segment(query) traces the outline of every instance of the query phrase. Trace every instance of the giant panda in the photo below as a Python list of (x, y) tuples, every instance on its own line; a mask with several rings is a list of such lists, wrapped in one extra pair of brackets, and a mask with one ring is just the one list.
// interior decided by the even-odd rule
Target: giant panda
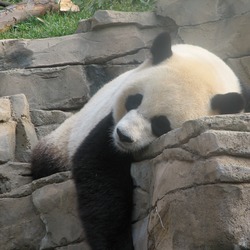
[(204, 116), (243, 112), (249, 100), (247, 99), (249, 94), (241, 85), (232, 70), (219, 58), (205, 49), (195, 46), (183, 44), (171, 45), (171, 40), (168, 33), (162, 33), (154, 39), (151, 49), (151, 57), (138, 67), (121, 75), (100, 89), (86, 105), (78, 113), (67, 120), (56, 130), (40, 141), (33, 151), (32, 158), (32, 168), (33, 178), (37, 179), (61, 171), (72, 168), (73, 178), (77, 192), (79, 213), (91, 250), (133, 250), (133, 244), (131, 230), (131, 218), (133, 206), (133, 183), (130, 173), (130, 166), (134, 159), (134, 154), (138, 154), (157, 138), (173, 129), (180, 127), (185, 121)]

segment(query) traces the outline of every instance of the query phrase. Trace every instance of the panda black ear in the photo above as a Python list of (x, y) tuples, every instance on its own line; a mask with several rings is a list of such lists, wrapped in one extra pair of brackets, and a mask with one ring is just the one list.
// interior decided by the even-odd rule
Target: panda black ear
[(245, 102), (242, 95), (238, 93), (234, 92), (230, 92), (232, 93), (220, 94), (218, 94), (213, 97), (211, 101), (211, 108), (214, 110), (219, 112), (219, 114), (232, 114), (241, 112), (244, 108), (245, 106)]
[(169, 34), (170, 33), (165, 32), (158, 35), (153, 42), (151, 49), (152, 59), (152, 64), (155, 65), (160, 63), (166, 59), (172, 56), (171, 43), (171, 38)]

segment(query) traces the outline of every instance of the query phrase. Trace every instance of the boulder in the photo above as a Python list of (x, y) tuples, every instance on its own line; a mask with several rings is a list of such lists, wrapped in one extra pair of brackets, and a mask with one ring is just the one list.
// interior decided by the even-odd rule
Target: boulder
[(202, 0), (204, 1), (196, 0), (184, 0), (186, 1), (178, 0), (158, 0), (156, 3), (156, 13), (163, 17), (168, 17), (174, 20), (178, 26), (192, 26), (209, 22), (214, 22), (222, 19), (226, 19), (234, 16), (241, 15), (250, 11), (250, 4), (248, 0), (241, 0), (237, 1), (237, 5), (234, 0), (226, 0), (222, 1), (212, 0)]
[(9, 122), (1, 123), (0, 124), (0, 139), (1, 137), (0, 144), (0, 163), (4, 163), (9, 161), (13, 161), (15, 156), (15, 141), (16, 143), (15, 136), (16, 126), (16, 122), (12, 121), (7, 121)]
[(11, 108), (10, 101), (7, 99), (0, 99), (0, 122), (4, 122), (8, 121), (11, 117)]
[(175, 24), (169, 20), (164, 19), (160, 19), (152, 12), (126, 12), (106, 10), (99, 10), (94, 13), (93, 18), (82, 20), (80, 21), (76, 33), (84, 32), (82, 33), (87, 32), (99, 29), (102, 29), (106, 27), (117, 26), (121, 25), (124, 26), (134, 25), (140, 28), (153, 28), (157, 26), (168, 26), (169, 28)]
[(40, 249), (49, 249), (54, 248), (59, 246), (68, 245), (69, 243), (78, 242), (83, 240), (84, 236), (81, 223), (78, 217), (76, 202), (76, 194), (72, 180), (69, 180), (62, 183), (52, 184), (47, 185), (36, 190), (32, 193), (32, 197), (34, 205), (42, 220), (45, 226), (46, 232), (42, 239), (40, 243)]
[[(244, 57), (250, 51), (250, 47), (249, 43), (250, 37), (248, 24), (250, 20), (250, 12), (247, 12), (244, 14), (227, 19), (223, 19), (216, 22), (211, 22), (197, 25), (193, 26), (188, 26), (180, 27), (178, 33), (181, 38), (185, 43), (189, 43), (201, 46), (206, 48), (213, 52), (223, 59), (230, 58), (235, 58)], [(244, 39), (241, 38), (244, 37)]]
[[(5, 250), (16, 249), (71, 249), (77, 250), (88, 249), (88, 245), (84, 241), (85, 237), (78, 216), (76, 202), (76, 195), (73, 182), (69, 179), (71, 175), (67, 172), (61, 173), (39, 180), (26, 184), (24, 180), (12, 178), (12, 183), (18, 180), (22, 186), (16, 186), (14, 190), (9, 190), (5, 193), (0, 195), (0, 207), (4, 216), (0, 216), (0, 241), (1, 249)], [(5, 172), (0, 170), (0, 175), (4, 172), (7, 176), (7, 170), (13, 170), (12, 177), (28, 173), (28, 171), (21, 170), (21, 164), (12, 163), (7, 166)]]
[(0, 91), (1, 95), (15, 95), (20, 93), (24, 93), (28, 100), (31, 109), (61, 109), (65, 110), (70, 109), (79, 109), (89, 99), (89, 90), (85, 75), (84, 69), (80, 66), (63, 66), (61, 67), (26, 69), (20, 69), (5, 71), (0, 71), (0, 76), (1, 80)]
[[(155, 141), (145, 152), (140, 162), (133, 164), (131, 173), (135, 181), (136, 208), (135, 212), (134, 239), (140, 250), (153, 249), (173, 249), (178, 250), (189, 249), (250, 249), (249, 227), (250, 215), (248, 209), (250, 202), (249, 190), (250, 186), (250, 160), (249, 156), (250, 152), (249, 141), (250, 131), (249, 114), (240, 114), (238, 115), (209, 117), (187, 122), (179, 129), (172, 131)], [(144, 195), (139, 197), (137, 189), (143, 191)]]

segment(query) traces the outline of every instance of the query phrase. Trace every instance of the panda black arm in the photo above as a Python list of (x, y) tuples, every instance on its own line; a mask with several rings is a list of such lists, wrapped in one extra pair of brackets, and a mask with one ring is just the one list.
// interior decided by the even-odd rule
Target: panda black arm
[(113, 120), (111, 113), (95, 127), (80, 146), (73, 158), (73, 175), (76, 187), (78, 198), (79, 212), (86, 234), (87, 238), (92, 250), (133, 250), (131, 230), (131, 218), (133, 203), (132, 197), (133, 189), (132, 179), (130, 175), (130, 168), (132, 157), (127, 154), (118, 152), (113, 145), (110, 133), (113, 126)]
[(67, 162), (65, 159), (61, 159), (61, 155), (59, 154), (55, 151), (55, 147), (50, 146), (46, 144), (46, 141), (42, 140), (35, 146), (36, 147), (32, 150), (31, 163), (31, 168), (32, 176), (33, 180), (39, 179), (56, 173), (69, 170), (69, 165), (68, 167)]

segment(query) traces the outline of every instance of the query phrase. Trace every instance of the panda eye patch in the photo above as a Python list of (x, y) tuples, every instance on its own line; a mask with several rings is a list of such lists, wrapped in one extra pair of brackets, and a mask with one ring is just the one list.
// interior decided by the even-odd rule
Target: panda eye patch
[(151, 119), (151, 125), (152, 133), (157, 137), (158, 137), (170, 131), (171, 129), (170, 123), (167, 117), (165, 116), (156, 116)]
[(125, 104), (125, 107), (127, 111), (129, 111), (133, 109), (135, 109), (140, 106), (141, 102), (142, 102), (143, 96), (142, 94), (134, 94), (136, 95), (131, 95), (127, 97)]

